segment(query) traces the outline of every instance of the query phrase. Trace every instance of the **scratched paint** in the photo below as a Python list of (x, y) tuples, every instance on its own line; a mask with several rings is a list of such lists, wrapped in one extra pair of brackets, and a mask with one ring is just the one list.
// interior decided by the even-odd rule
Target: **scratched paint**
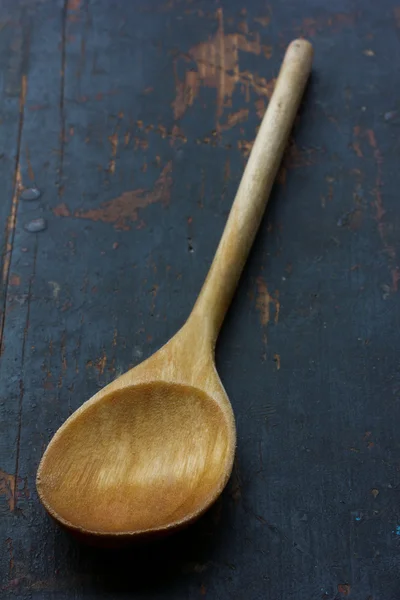
[(118, 146), (118, 134), (115, 132), (108, 138), (111, 145), (111, 159), (109, 163), (109, 169), (108, 169), (111, 174), (115, 174), (116, 162), (116, 158)]
[(342, 595), (343, 596), (349, 596), (351, 591), (351, 587), (350, 585), (346, 583), (347, 584), (338, 584), (337, 589), (338, 589), (338, 593)]
[(5, 284), (8, 278), (11, 259), (12, 244), (16, 223), (17, 212), (19, 195), (23, 187), (20, 169), (20, 165), (17, 165), (15, 176), (15, 188), (11, 205), (11, 210), (6, 223), (6, 240), (5, 249), (6, 251), (4, 257), (2, 273), (2, 280)]
[(77, 22), (79, 19), (79, 14), (81, 2), (81, 0), (67, 0), (67, 17), (70, 22)]
[[(175, 61), (175, 78), (176, 96), (172, 105), (175, 119), (181, 119), (189, 107), (193, 105), (201, 86), (215, 88), (217, 93), (216, 100), (216, 131), (233, 127), (239, 121), (234, 118), (228, 119), (222, 122), (225, 108), (230, 107), (234, 91), (238, 89), (248, 103), (250, 99), (250, 91), (254, 92), (258, 96), (270, 98), (274, 87), (275, 80), (268, 81), (264, 78), (245, 70), (241, 70), (239, 52), (262, 55), (267, 59), (271, 57), (272, 52), (271, 47), (261, 43), (259, 32), (252, 35), (241, 33), (234, 33), (226, 34), (224, 30), (224, 18), (223, 9), (217, 9), (218, 31), (210, 39), (191, 48), (186, 55), (178, 57)], [(178, 76), (179, 66), (193, 60), (197, 66), (197, 72), (191, 68), (187, 69), (182, 79)]]
[(328, 28), (331, 33), (339, 33), (342, 29), (355, 27), (354, 26), (357, 20), (360, 16), (360, 13), (356, 12), (349, 13), (337, 13), (325, 16), (309, 17), (304, 18), (301, 23), (295, 29), (301, 34), (307, 37), (312, 38), (321, 33)]
[(269, 324), (271, 315), (271, 304), (274, 308), (275, 313), (274, 316), (274, 324), (278, 323), (280, 310), (279, 293), (278, 289), (275, 291), (275, 295), (271, 295), (268, 290), (266, 283), (262, 277), (258, 277), (256, 282), (257, 284), (257, 288), (256, 307), (260, 315), (260, 321), (262, 326), (265, 326)]
[(12, 511), (15, 509), (16, 495), (15, 476), (8, 473), (0, 469), (0, 496), (4, 496), (10, 511)]
[[(152, 190), (139, 189), (125, 192), (120, 196), (112, 200), (102, 203), (99, 208), (88, 210), (80, 210), (73, 213), (73, 217), (96, 221), (100, 221), (106, 223), (112, 223), (116, 229), (123, 230), (130, 230), (130, 223), (138, 220), (139, 209), (142, 209), (152, 204), (159, 203), (166, 207), (169, 203), (172, 184), (172, 162), (170, 161), (165, 165)], [(63, 217), (68, 217), (72, 215), (65, 202), (53, 208), (53, 212), (56, 216)]]
[(384, 184), (382, 168), (383, 164), (383, 156), (377, 142), (375, 132), (371, 129), (365, 129), (357, 125), (353, 129), (353, 140), (351, 145), (357, 157), (362, 159), (366, 156), (366, 152), (372, 153), (375, 165), (375, 169), (374, 186), (372, 190), (374, 214), (374, 218), (377, 224), (378, 231), (388, 263), (391, 276), (391, 284), (389, 287), (389, 292), (397, 292), (400, 280), (400, 269), (397, 259), (396, 251), (393, 245), (389, 242), (388, 235), (389, 228), (385, 219), (386, 211), (384, 204), (383, 193), (383, 188)]
[(13, 272), (10, 276), (9, 281), (9, 285), (12, 286), (19, 286), (21, 282), (21, 280), (20, 276), (14, 273)]

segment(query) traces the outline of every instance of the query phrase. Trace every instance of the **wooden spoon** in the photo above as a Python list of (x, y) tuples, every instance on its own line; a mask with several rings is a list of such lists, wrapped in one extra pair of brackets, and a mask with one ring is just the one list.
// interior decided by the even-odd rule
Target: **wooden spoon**
[(37, 486), (40, 499), (47, 510), (58, 522), (77, 533), (123, 539), (175, 529), (195, 519), (215, 501), (228, 481), (233, 464), (236, 442), (235, 424), (231, 405), (215, 368), (214, 350), (218, 334), (261, 220), (311, 68), (313, 51), (310, 42), (296, 39), (288, 47), (274, 91), (261, 125), (212, 266), (188, 321), (170, 341), (152, 356), (108, 385), (80, 407), (57, 431), (47, 448), (38, 469)]

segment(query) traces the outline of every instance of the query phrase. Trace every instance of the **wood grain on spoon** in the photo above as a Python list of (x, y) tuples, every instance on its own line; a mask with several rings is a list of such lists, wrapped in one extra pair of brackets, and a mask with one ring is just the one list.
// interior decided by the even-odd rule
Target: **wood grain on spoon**
[(306, 40), (297, 40), (289, 44), (273, 94), (261, 125), (212, 266), (188, 321), (168, 343), (151, 357), (110, 384), (81, 406), (54, 435), (40, 463), (37, 478), (38, 495), (48, 512), (63, 525), (77, 532), (99, 536), (128, 537), (173, 529), (189, 522), (204, 512), (223, 490), (231, 473), (236, 445), (236, 432), (231, 405), (215, 368), (214, 349), (218, 334), (262, 217), (311, 68), (313, 50)]

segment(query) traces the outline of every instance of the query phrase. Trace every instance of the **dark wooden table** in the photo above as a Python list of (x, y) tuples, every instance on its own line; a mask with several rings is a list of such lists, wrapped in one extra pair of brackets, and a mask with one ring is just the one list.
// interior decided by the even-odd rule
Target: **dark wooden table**
[[(0, 13), (1, 349), (0, 382), (0, 598), (60, 600), (118, 598), (324, 600), (398, 600), (400, 596), (400, 336), (400, 166), (400, 6), (389, 0), (336, 0), (333, 7), (326, 0), (286, 1), (192, 0), (0, 0)], [(99, 388), (158, 349), (182, 325), (196, 297), (215, 250), (287, 43), (295, 36), (306, 36), (315, 44), (315, 68), (268, 211), (223, 330), (217, 352), (217, 364), (237, 417), (238, 449), (234, 474), (223, 496), (203, 519), (185, 532), (158, 545), (111, 552), (82, 546), (52, 524), (37, 500), (35, 471), (47, 442), (66, 417)], [(36, 186), (42, 194), (36, 202), (20, 199), (21, 189)], [(43, 232), (29, 232), (38, 217), (47, 223)]]

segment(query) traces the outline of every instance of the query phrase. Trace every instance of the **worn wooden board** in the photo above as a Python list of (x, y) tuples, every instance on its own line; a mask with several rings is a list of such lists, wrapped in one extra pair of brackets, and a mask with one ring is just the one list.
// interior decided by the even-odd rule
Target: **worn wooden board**
[[(0, 443), (0, 597), (65, 600), (80, 598), (232, 598), (397, 600), (400, 594), (400, 443), (399, 302), (400, 208), (398, 204), (400, 4), (337, 0), (333, 7), (322, 0), (268, 2), (162, 0), (118, 2), (103, 0), (1, 0), (0, 5), (0, 145), (2, 278), (1, 283)], [(36, 468), (47, 441), (66, 417), (100, 387), (159, 348), (185, 320), (207, 272), (287, 43), (301, 34), (315, 43), (315, 69), (273, 197), (219, 342), (216, 362), (237, 416), (238, 452), (233, 478), (220, 501), (199, 523), (182, 534), (155, 546), (110, 552), (81, 547), (50, 522), (38, 502), (34, 484)], [(19, 200), (19, 189), (35, 184), (43, 194), (35, 204)], [(23, 227), (37, 216), (47, 219), (47, 229), (35, 235)]]

